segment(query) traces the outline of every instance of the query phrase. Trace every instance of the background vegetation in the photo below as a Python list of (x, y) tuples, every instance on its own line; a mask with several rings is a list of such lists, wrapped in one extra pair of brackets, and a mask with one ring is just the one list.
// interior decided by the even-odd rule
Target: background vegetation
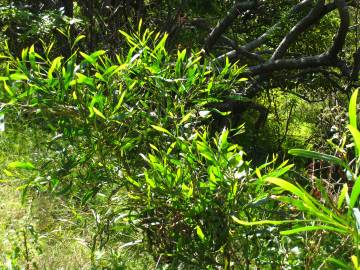
[(266, 1), (140, 1), (111, 0), (105, 1), (0, 1), (0, 115), (5, 117), (5, 131), (0, 131), (0, 236), (0, 269), (359, 269), (360, 187), (359, 169), (360, 135), (358, 130), (357, 103), (360, 64), (358, 2), (342, 0)]

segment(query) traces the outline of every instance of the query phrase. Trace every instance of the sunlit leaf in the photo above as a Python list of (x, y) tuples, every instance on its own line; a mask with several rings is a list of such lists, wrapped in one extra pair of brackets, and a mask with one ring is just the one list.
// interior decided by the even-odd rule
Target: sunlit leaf
[(350, 100), (349, 105), (349, 118), (350, 126), (351, 126), (355, 129), (357, 129), (357, 105), (358, 89), (356, 89), (353, 93)]
[(289, 154), (302, 157), (309, 158), (326, 161), (331, 163), (335, 165), (338, 165), (343, 167), (347, 167), (347, 166), (344, 161), (339, 158), (338, 157), (326, 154), (324, 154), (313, 151), (301, 149), (292, 149), (288, 151)]
[(348, 125), (348, 128), (352, 135), (355, 143), (355, 148), (357, 157), (359, 156), (360, 150), (360, 133), (358, 129), (353, 127), (354, 126)]
[(106, 118), (103, 113), (94, 107), (92, 107), (93, 110), (95, 114), (106, 120)]
[(355, 181), (355, 183), (352, 189), (350, 197), (350, 206), (349, 204), (350, 209), (353, 208), (358, 200), (358, 198), (360, 194), (360, 175)]
[(297, 234), (303, 232), (319, 230), (332, 231), (344, 234), (344, 233), (348, 233), (348, 231), (340, 228), (331, 226), (323, 225), (319, 225), (317, 226), (306, 226), (293, 229), (289, 230), (282, 231), (280, 232), (282, 235), (286, 235)]
[(346, 183), (343, 186), (343, 187), (339, 196), (337, 204), (337, 208), (340, 209), (344, 201), (346, 196), (348, 193), (348, 187)]
[(14, 169), (22, 169), (31, 170), (35, 170), (35, 166), (31, 163), (30, 162), (26, 162), (14, 161), (16, 162), (12, 162), (8, 164), (8, 167)]
[(198, 236), (201, 240), (201, 241), (205, 241), (206, 239), (206, 238), (200, 226), (196, 226), (196, 232)]
[(151, 125), (152, 128), (162, 133), (167, 133), (165, 134), (171, 135), (171, 133), (166, 129), (162, 127), (155, 125)]
[(80, 35), (78, 36), (77, 36), (73, 43), (72, 47), (73, 49), (76, 45), (78, 43), (87, 36), (83, 35)]
[(28, 77), (24, 74), (19, 73), (16, 73), (12, 74), (9, 76), (11, 80), (28, 80)]

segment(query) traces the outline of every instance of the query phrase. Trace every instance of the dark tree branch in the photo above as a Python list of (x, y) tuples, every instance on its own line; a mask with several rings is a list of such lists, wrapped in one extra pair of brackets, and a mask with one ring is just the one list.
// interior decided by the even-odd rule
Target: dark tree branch
[(359, 47), (353, 55), (353, 59), (354, 59), (353, 63), (353, 67), (350, 76), (350, 81), (345, 89), (346, 93), (350, 93), (350, 92), (354, 86), (358, 83), (359, 79), (360, 65), (360, 49)]
[(282, 59), (269, 62), (255, 66), (249, 67), (248, 75), (258, 75), (262, 73), (267, 73), (276, 71), (284, 69), (301, 69), (317, 67), (322, 66), (329, 66), (333, 63), (326, 55), (322, 54), (315, 56), (305, 57), (294, 59)]
[(291, 44), (295, 41), (300, 34), (305, 31), (311, 26), (312, 26), (314, 22), (319, 20), (319, 16), (321, 15), (322, 10), (324, 6), (325, 0), (319, 0), (316, 4), (314, 8), (309, 12), (307, 16), (306, 16), (296, 24), (284, 38), (280, 43), (279, 45), (272, 56), (270, 60), (274, 60), (282, 58)]
[(256, 6), (257, 2), (256, 0), (252, 1), (249, 1), (236, 3), (229, 11), (225, 17), (217, 25), (211, 32), (207, 38), (205, 42), (204, 48), (207, 53), (209, 53), (212, 48), (221, 35), (223, 35), (227, 29), (233, 22), (241, 12), (250, 9), (254, 8)]
[(63, 1), (64, 11), (65, 13), (64, 14), (68, 17), (72, 18), (74, 13), (73, 9), (74, 9), (73, 5), (73, 0), (63, 0), (62, 3)]
[(137, 0), (136, 3), (136, 9), (138, 21), (144, 17), (145, 13), (145, 4), (144, 0)]
[[(244, 50), (251, 51), (257, 48), (266, 42), (273, 32), (281, 26), (281, 22), (282, 21), (278, 22), (270, 28), (264, 33), (260, 36), (254, 40), (244, 45), (243, 46)], [(299, 12), (304, 9), (311, 6), (312, 2), (312, 0), (303, 0), (298, 4), (293, 7), (290, 11), (287, 17), (288, 17)]]
[(226, 53), (220, 56), (215, 59), (216, 62), (224, 60), (227, 57), (231, 60), (239, 59), (242, 56), (248, 59), (253, 60), (260, 63), (264, 63), (266, 61), (258, 54), (252, 53), (248, 51), (241, 46), (236, 46), (230, 53)]
[(331, 58), (337, 58), (338, 53), (341, 51), (344, 46), (346, 40), (346, 36), (349, 29), (350, 23), (350, 18), (349, 13), (348, 6), (345, 0), (334, 0), (334, 2), (338, 10), (341, 23), (333, 44), (331, 48), (329, 49), (328, 54)]
[[(279, 21), (270, 28), (263, 34), (254, 40), (240, 47), (242, 51), (245, 51), (249, 53), (263, 44), (270, 38), (274, 31), (280, 27), (282, 23), (283, 22)], [(306, 8), (310, 7), (312, 3), (312, 0), (304, 0), (302, 1), (296, 5), (290, 10), (288, 15), (286, 16), (287, 18), (294, 14), (295, 14)], [(239, 56), (242, 55), (235, 49), (223, 55), (219, 56), (217, 60), (220, 60), (229, 57), (229, 59), (235, 59)], [(334, 5), (328, 4), (324, 10), (327, 13), (334, 9), (335, 7)], [(331, 6), (331, 9), (329, 9), (329, 6)]]
[[(254, 40), (240, 47), (242, 48), (246, 51), (250, 52), (259, 47), (263, 44), (270, 38), (272, 33), (277, 29), (280, 27), (282, 22), (278, 22), (270, 28), (268, 29), (269, 30)], [(306, 8), (311, 6), (312, 1), (310, 0), (304, 0), (292, 8), (289, 13), (287, 17), (291, 15), (295, 14)], [(336, 7), (334, 3), (330, 3), (330, 4), (325, 5), (318, 19), (319, 21), (319, 19), (335, 9)], [(218, 60), (223, 59), (228, 56), (230, 59), (234, 59), (239, 55), (236, 51), (235, 49), (223, 55), (218, 57)]]
[[(339, 16), (341, 21), (340, 26), (337, 33), (333, 43), (330, 49), (325, 53), (313, 56), (291, 59), (281, 59), (273, 61), (271, 59), (269, 62), (255, 66), (249, 68), (249, 74), (254, 75), (258, 75), (264, 73), (268, 73), (284, 69), (302, 69), (318, 67), (323, 66), (335, 66), (341, 68), (341, 61), (338, 60), (337, 56), (340, 51), (344, 45), (350, 22), (348, 8), (348, 6), (345, 0), (334, 0), (334, 3), (339, 12)], [(324, 17), (327, 12), (329, 12), (333, 9), (331, 7), (329, 8), (330, 3), (324, 13), (323, 11), (322, 13)]]

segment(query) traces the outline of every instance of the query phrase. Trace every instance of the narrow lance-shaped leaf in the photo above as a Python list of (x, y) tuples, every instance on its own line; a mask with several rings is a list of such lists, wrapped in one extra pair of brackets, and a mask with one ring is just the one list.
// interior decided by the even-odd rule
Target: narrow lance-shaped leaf
[(343, 187), (339, 196), (337, 204), (337, 208), (340, 209), (343, 203), (348, 192), (348, 187), (346, 183), (343, 186)]
[(59, 56), (60, 57), (57, 57), (52, 61), (51, 66), (49, 69), (48, 74), (48, 78), (50, 79), (54, 78), (53, 77), (52, 73), (57, 69), (58, 69), (58, 68), (61, 63), (61, 61), (63, 57)]
[(94, 107), (92, 107), (92, 109), (96, 115), (97, 115), (102, 118), (106, 120), (106, 118), (103, 113)]
[(13, 169), (17, 169), (20, 168), (18, 169), (34, 170), (35, 168), (35, 167), (32, 163), (28, 162), (24, 162), (17, 161), (13, 162), (12, 162), (8, 164), (8, 167)]
[(296, 234), (299, 233), (309, 231), (321, 230), (332, 231), (344, 234), (348, 232), (347, 230), (336, 227), (324, 225), (319, 225), (317, 226), (305, 226), (289, 230), (279, 232), (281, 233), (279, 234), (286, 235)]
[(360, 175), (356, 180), (354, 185), (352, 189), (352, 191), (350, 197), (350, 203), (349, 207), (350, 209), (354, 207), (357, 201), (360, 194)]
[[(127, 92), (126, 90), (124, 91), (122, 91), (120, 96), (119, 99), (119, 100), (112, 113), (113, 114), (117, 112), (119, 110), (123, 103), (125, 96)], [(120, 89), (122, 90), (122, 86)]]
[(269, 220), (251, 221), (244, 221), (239, 219), (234, 216), (232, 216), (232, 219), (237, 223), (241, 225), (248, 226), (268, 225), (279, 225), (293, 223), (297, 223), (308, 222), (311, 220)]
[(202, 240), (200, 241), (205, 241), (206, 239), (206, 238), (201, 228), (199, 227), (201, 226), (196, 226), (196, 230), (198, 237)]
[(72, 47), (70, 48), (73, 49), (76, 45), (76, 44), (80, 42), (81, 40), (85, 38), (85, 35), (81, 35), (77, 36), (77, 37), (73, 43)]
[(320, 153), (313, 151), (301, 149), (290, 149), (288, 153), (292, 155), (297, 156), (314, 159), (326, 161), (332, 163), (332, 164), (341, 166), (346, 168), (348, 167), (345, 163), (344, 161), (339, 158), (338, 157), (326, 154)]
[(358, 208), (353, 208), (353, 213), (356, 223), (356, 227), (359, 233), (360, 231), (360, 212)]
[(287, 191), (288, 191), (297, 196), (303, 201), (305, 207), (307, 207), (309, 211), (318, 216), (322, 215), (318, 208), (314, 205), (314, 203), (311, 198), (311, 197), (307, 192), (302, 190), (289, 182), (281, 179), (272, 177), (270, 177), (266, 178), (267, 183), (268, 182), (276, 185)]
[(332, 263), (336, 265), (342, 269), (348, 270), (352, 270), (352, 267), (348, 265), (342, 261), (339, 260), (335, 258), (330, 257), (332, 258), (328, 258), (327, 261)]
[(28, 77), (24, 74), (19, 73), (15, 73), (13, 74), (12, 74), (9, 76), (11, 80), (20, 80), (18, 81), (23, 80), (28, 80)]
[(167, 133), (165, 134), (171, 135), (171, 133), (166, 129), (162, 127), (155, 125), (151, 125), (152, 128), (162, 133)]
[(356, 156), (359, 157), (360, 149), (360, 134), (359, 130), (351, 125), (348, 125), (348, 128), (352, 135), (354, 140), (355, 146)]
[(349, 104), (349, 116), (350, 126), (351, 126), (356, 129), (357, 127), (357, 103), (358, 89), (356, 89), (352, 95)]
[(14, 94), (10, 87), (7, 85), (6, 81), (4, 81), (4, 88), (8, 94), (12, 97), (14, 96)]

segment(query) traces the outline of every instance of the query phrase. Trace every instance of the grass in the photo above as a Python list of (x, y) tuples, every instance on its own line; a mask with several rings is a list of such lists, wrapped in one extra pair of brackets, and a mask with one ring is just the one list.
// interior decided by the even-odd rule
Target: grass
[(96, 228), (93, 214), (89, 208), (80, 209), (66, 198), (55, 196), (47, 191), (33, 189), (23, 196), (24, 183), (36, 177), (36, 171), (20, 170), (9, 170), (8, 164), (15, 161), (32, 162), (35, 166), (40, 165), (41, 161), (54, 154), (46, 146), (46, 142), (52, 135), (11, 118), (7, 121), (6, 132), (0, 132), (0, 269), (63, 269), (131, 269), (135, 270), (154, 269), (154, 263), (149, 254), (143, 251), (140, 246), (124, 246), (125, 243), (139, 239), (139, 233), (129, 228), (120, 232), (118, 237), (113, 240), (101, 250), (95, 250), (93, 254), (91, 250), (94, 231)]
[(22, 191), (18, 188), (24, 179), (33, 177), (31, 172), (24, 171), (13, 173), (7, 169), (7, 164), (14, 161), (30, 161), (38, 159), (47, 152), (42, 142), (47, 135), (33, 128), (18, 123), (7, 125), (5, 132), (0, 133), (0, 175), (1, 179), (0, 190), (0, 263), (1, 269), (47, 269), (90, 269), (90, 250), (81, 241), (73, 231), (67, 229), (64, 222), (59, 222), (59, 218), (63, 216), (65, 212), (61, 200), (53, 198), (44, 194), (38, 196), (34, 193), (22, 200)]

